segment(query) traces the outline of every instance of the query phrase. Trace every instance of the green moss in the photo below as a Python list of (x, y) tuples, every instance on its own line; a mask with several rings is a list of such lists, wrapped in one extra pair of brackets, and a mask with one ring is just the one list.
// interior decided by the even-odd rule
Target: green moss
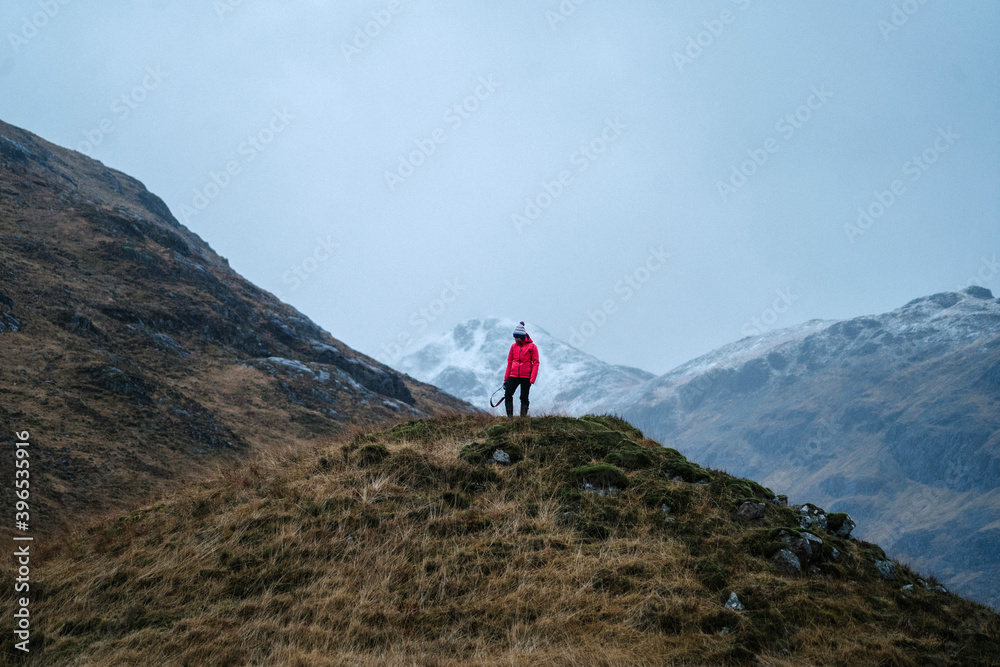
[(604, 462), (626, 470), (635, 470), (648, 468), (653, 465), (653, 457), (649, 451), (641, 447), (631, 444), (617, 447), (608, 453), (604, 458)]
[(570, 475), (576, 484), (581, 485), (587, 482), (596, 487), (607, 488), (613, 487), (624, 491), (629, 485), (629, 480), (626, 474), (620, 469), (612, 465), (601, 463), (581, 466), (570, 471)]
[(508, 435), (513, 430), (514, 424), (510, 422), (506, 422), (490, 426), (485, 429), (485, 434), (488, 440), (498, 440), (505, 441)]
[(860, 557), (871, 562), (874, 562), (878, 560), (886, 560), (886, 554), (882, 548), (875, 544), (864, 542), (859, 542), (857, 546), (858, 548), (858, 553)]
[(685, 512), (690, 506), (693, 495), (693, 490), (690, 486), (672, 484), (658, 475), (655, 471), (645, 471), (636, 475), (630, 482), (630, 488), (632, 492), (640, 496), (644, 505), (655, 510), (660, 510), (664, 504), (670, 508), (670, 513), (674, 515)]
[(387, 431), (385, 435), (389, 439), (393, 441), (407, 440), (414, 441), (429, 441), (434, 439), (439, 433), (427, 420), (412, 420), (401, 424), (397, 425)]
[(713, 475), (710, 471), (696, 464), (690, 462), (676, 450), (671, 448), (662, 448), (657, 451), (659, 461), (657, 468), (661, 475), (668, 479), (672, 479), (677, 476), (681, 477), (684, 481), (693, 483), (703, 479), (711, 479)]
[(623, 419), (619, 417), (607, 414), (601, 415), (595, 415), (589, 414), (580, 418), (581, 421), (600, 425), (610, 430), (619, 432), (624, 434), (631, 439), (640, 442), (644, 440), (644, 436), (642, 432)]
[(787, 506), (781, 507), (771, 507), (769, 506), (766, 511), (771, 516), (769, 522), (779, 525), (788, 526), (799, 526), (799, 514), (793, 509)]
[(746, 479), (719, 475), (712, 480), (718, 491), (730, 497), (738, 504), (748, 500), (753, 502), (768, 501), (774, 498), (773, 491), (754, 481)]

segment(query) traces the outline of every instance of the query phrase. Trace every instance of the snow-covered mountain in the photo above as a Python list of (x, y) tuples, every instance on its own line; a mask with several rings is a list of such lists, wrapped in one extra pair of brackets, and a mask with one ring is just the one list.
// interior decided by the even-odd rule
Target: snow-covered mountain
[(986, 288), (972, 287), (957, 293), (943, 293), (915, 300), (889, 313), (840, 321), (815, 321), (731, 343), (593, 408), (619, 413), (653, 438), (704, 464), (761, 481), (796, 500), (810, 499), (829, 509), (850, 512), (860, 525), (859, 537), (889, 546), (890, 553), (940, 577), (950, 588), (1000, 608), (1000, 456), (1000, 303)]
[[(490, 410), (489, 397), (502, 383), (508, 351), (513, 342), (512, 333), (517, 321), (492, 317), (467, 320), (448, 332), (426, 343), (394, 363), (394, 367), (421, 381), (425, 381), (480, 408)], [(654, 378), (652, 374), (635, 368), (608, 364), (554, 337), (539, 327), (528, 324), (526, 329), (539, 349), (540, 367), (537, 381), (530, 394), (531, 414), (562, 413), (577, 416), (591, 412), (594, 406)]]

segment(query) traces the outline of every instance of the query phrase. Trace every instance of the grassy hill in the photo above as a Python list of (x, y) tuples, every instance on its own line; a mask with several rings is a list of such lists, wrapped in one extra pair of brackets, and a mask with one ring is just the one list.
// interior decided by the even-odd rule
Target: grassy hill
[[(577, 665), (672, 664), (857, 665), (1000, 664), (1000, 616), (987, 608), (937, 589), (904, 565), (888, 564), (880, 547), (844, 536), (848, 518), (804, 507), (810, 517), (824, 516), (826, 529), (803, 530), (803, 508), (783, 506), (770, 488), (696, 465), (614, 417), (546, 417), (514, 422), (476, 415), (407, 422), (380, 430), (358, 430), (309, 453), (258, 459), (115, 519), (80, 527), (58, 543), (42, 542), (39, 581), (32, 584), (34, 634), (25, 665), (273, 665)], [(779, 569), (783, 550), (802, 554), (802, 574)], [(3, 651), (13, 652), (11, 634), (3, 633)], [(734, 592), (744, 609), (726, 608)]]

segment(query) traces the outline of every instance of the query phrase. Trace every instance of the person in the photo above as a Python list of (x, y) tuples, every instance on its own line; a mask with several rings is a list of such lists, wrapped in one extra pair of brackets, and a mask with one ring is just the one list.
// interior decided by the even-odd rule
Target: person
[(515, 328), (513, 333), (514, 341), (509, 351), (504, 380), (504, 399), (507, 417), (513, 418), (513, 397), (515, 389), (520, 388), (520, 417), (526, 417), (528, 412), (530, 387), (536, 382), (539, 366), (539, 359), (537, 347), (525, 330), (524, 322), (522, 320)]

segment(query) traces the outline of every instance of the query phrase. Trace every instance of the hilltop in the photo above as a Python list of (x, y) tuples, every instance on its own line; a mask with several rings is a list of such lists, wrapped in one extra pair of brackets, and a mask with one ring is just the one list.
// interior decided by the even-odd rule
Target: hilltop
[(887, 559), (879, 546), (851, 538), (852, 518), (809, 505), (788, 507), (770, 488), (694, 464), (615, 417), (544, 417), (515, 422), (480, 416), (420, 420), (358, 433), (288, 458), (260, 459), (117, 518), (81, 527), (40, 556), (45, 569), (34, 589), (32, 652), (24, 665), (140, 664), (155, 654), (158, 664), (505, 665), (551, 664), (998, 665), (1000, 616)]
[[(0, 430), (9, 441), (14, 432), (29, 431), (32, 447), (32, 530), (50, 532), (90, 514), (142, 502), (181, 480), (206, 474), (261, 449), (294, 449), (362, 425), (452, 412), (475, 412), (471, 406), (401, 374), (349, 348), (299, 312), (247, 281), (195, 234), (179, 223), (163, 202), (136, 179), (0, 121)], [(13, 469), (13, 448), (0, 449), (0, 468)], [(3, 484), (3, 506), (13, 507), (13, 485)]]

